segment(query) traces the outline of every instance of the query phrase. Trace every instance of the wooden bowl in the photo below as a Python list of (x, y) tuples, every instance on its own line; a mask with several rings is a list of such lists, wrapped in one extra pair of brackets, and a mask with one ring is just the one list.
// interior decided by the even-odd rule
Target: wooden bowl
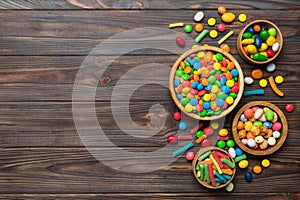
[(199, 157), (206, 152), (211, 150), (215, 151), (219, 151), (229, 156), (232, 163), (233, 162), (234, 164), (234, 161), (232, 157), (230, 156), (228, 152), (224, 150), (217, 147), (211, 146), (210, 147), (206, 147), (198, 151), (193, 160), (192, 165), (193, 172), (194, 176), (199, 183), (204, 186), (211, 189), (219, 189), (227, 186), (233, 179), (235, 175), (236, 171), (236, 166), (233, 170), (233, 176), (232, 174), (231, 179), (224, 184), (222, 184), (219, 186), (217, 186), (217, 187), (210, 184), (205, 181), (202, 181), (197, 177), (196, 166)]
[[(217, 119), (222, 117), (230, 113), (236, 106), (240, 100), (243, 94), (244, 86), (244, 78), (242, 70), (239, 64), (235, 58), (230, 54), (219, 48), (211, 46), (199, 46), (199, 47), (191, 49), (182, 54), (175, 62), (170, 72), (169, 79), (169, 87), (171, 96), (173, 100), (179, 109), (187, 115), (198, 120), (208, 120)], [(174, 85), (174, 81), (176, 69), (178, 68), (180, 62), (185, 59), (188, 55), (195, 53), (200, 51), (211, 51), (217, 53), (222, 53), (224, 57), (225, 57), (234, 63), (235, 67), (238, 71), (239, 72), (238, 79), (239, 87), (239, 91), (235, 100), (233, 104), (231, 105), (219, 115), (201, 117), (197, 114), (191, 113), (186, 112), (184, 108), (181, 104), (179, 100), (177, 99), (175, 90)]]
[[(284, 114), (278, 107), (271, 103), (263, 101), (255, 101), (247, 104), (242, 107), (237, 113), (233, 121), (232, 126), (232, 132), (235, 143), (244, 151), (248, 153), (253, 155), (262, 156), (271, 154), (275, 152), (282, 146), (286, 139), (288, 131), (288, 125), (287, 120)], [(265, 150), (259, 149), (259, 148), (255, 150), (250, 148), (242, 143), (239, 137), (238, 138), (237, 124), (241, 115), (244, 111), (246, 108), (255, 107), (253, 106), (263, 107), (267, 107), (271, 109), (278, 114), (278, 121), (281, 121), (282, 125), (281, 134), (280, 138), (278, 138), (276, 144), (273, 146), (268, 146)]]
[[(237, 40), (237, 48), (240, 55), (243, 59), (252, 64), (260, 65), (268, 63), (274, 60), (280, 53), (282, 49), (283, 43), (283, 39), (282, 34), (279, 28), (273, 23), (267, 20), (256, 20), (252, 22), (245, 26), (239, 34)], [(244, 52), (242, 44), (242, 36), (245, 31), (250, 27), (255, 25), (257, 24), (265, 27), (268, 29), (272, 27), (274, 27), (275, 28), (277, 32), (276, 36), (276, 40), (279, 44), (279, 49), (272, 58), (269, 58), (265, 61), (255, 61)]]

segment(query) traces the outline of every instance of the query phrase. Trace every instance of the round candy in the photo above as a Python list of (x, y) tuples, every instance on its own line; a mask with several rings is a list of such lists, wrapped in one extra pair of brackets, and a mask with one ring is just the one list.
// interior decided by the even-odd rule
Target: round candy
[(252, 78), (255, 79), (261, 79), (263, 77), (263, 73), (261, 69), (256, 69), (252, 71), (251, 74)]
[[(224, 43), (220, 45), (220, 48), (226, 52), (228, 52), (229, 53), (231, 49), (229, 45)], [(226, 61), (224, 60), (226, 64), (225, 67), (227, 65)]]
[(218, 129), (219, 125), (219, 123), (217, 122), (213, 122), (212, 121), (211, 126), (214, 130)]
[(260, 25), (256, 24), (258, 25), (254, 25), (253, 28), (256, 33), (258, 33), (262, 30), (261, 29)]
[(209, 127), (205, 127), (207, 128), (204, 128), (203, 133), (204, 131), (204, 134), (208, 136), (213, 134), (214, 132), (213, 128)]
[(223, 14), (221, 18), (222, 20), (223, 21), (227, 23), (230, 23), (235, 20), (235, 15), (232, 13), (227, 12)]
[(252, 148), (256, 146), (256, 143), (254, 139), (250, 138), (249, 140), (248, 138), (247, 145), (251, 148)]
[(185, 122), (180, 122), (179, 125), (179, 129), (182, 130), (186, 130), (187, 126)]
[(222, 6), (219, 6), (218, 9), (218, 13), (222, 15), (225, 13), (226, 13), (226, 8)]
[(233, 97), (229, 96), (226, 98), (226, 102), (230, 105), (233, 104), (234, 100)]
[(283, 83), (284, 79), (282, 76), (277, 76), (275, 77), (275, 81), (278, 85), (279, 84)]
[(176, 112), (173, 114), (173, 118), (178, 121), (181, 119), (181, 113), (180, 112)]
[(197, 22), (201, 21), (204, 17), (204, 13), (201, 11), (197, 12), (194, 16), (194, 20)]
[(193, 29), (192, 25), (188, 24), (184, 26), (184, 31), (187, 33), (191, 33)]
[(282, 128), (282, 124), (279, 122), (275, 122), (274, 124), (273, 122), (272, 128), (274, 131), (278, 131)]
[(278, 42), (275, 42), (272, 46), (272, 50), (275, 52), (277, 52), (278, 51), (280, 46)]
[(258, 165), (255, 165), (253, 168), (253, 172), (256, 174), (260, 174), (262, 172), (262, 168)]
[(214, 26), (216, 23), (216, 19), (214, 18), (209, 18), (207, 22), (209, 26)]
[(268, 167), (270, 166), (270, 161), (267, 159), (263, 159), (261, 163), (263, 167), (267, 168)]
[(246, 172), (245, 175), (245, 179), (247, 182), (251, 182), (252, 180), (252, 174), (250, 172)]
[(277, 66), (273, 63), (269, 63), (266, 68), (267, 72), (271, 72), (275, 71), (276, 67)]
[(167, 142), (171, 144), (176, 144), (178, 142), (178, 138), (174, 135), (169, 136), (167, 138)]
[(253, 83), (255, 81), (250, 77), (245, 77), (244, 80), (245, 83), (249, 85)]
[(236, 148), (235, 150), (236, 152), (236, 156), (240, 156), (244, 153), (243, 152), (240, 148)]
[(199, 130), (201, 131), (199, 131), (196, 133), (196, 137), (199, 138), (203, 135), (204, 135), (203, 131)]
[(226, 144), (230, 149), (230, 147), (234, 147), (235, 144), (233, 140), (228, 140), (226, 143)]
[(235, 158), (236, 156), (236, 152), (234, 148), (230, 147), (228, 150), (228, 152), (232, 158)]
[(247, 18), (246, 14), (240, 14), (238, 17), (239, 21), (241, 22), (245, 22)]
[(232, 182), (230, 183), (226, 186), (226, 191), (228, 192), (232, 192), (234, 188), (234, 184)]
[(206, 147), (211, 146), (212, 142), (210, 139), (207, 139), (203, 140), (203, 142), (201, 144), (202, 147)]
[(268, 137), (268, 143), (270, 146), (274, 146), (276, 143), (276, 139), (274, 137), (270, 137), (269, 139)]
[(186, 155), (186, 160), (190, 161), (194, 159), (194, 152), (187, 152)]
[(285, 108), (287, 112), (293, 112), (294, 108), (293, 104), (287, 104)]
[(211, 30), (209, 34), (211, 38), (216, 38), (218, 36), (218, 32), (215, 30)]
[(239, 168), (244, 169), (248, 167), (249, 163), (247, 160), (242, 160), (238, 163), (239, 167)]
[(276, 37), (277, 32), (275, 28), (273, 27), (272, 27), (268, 29), (268, 32), (270, 36)]
[(263, 88), (267, 86), (268, 83), (266, 79), (261, 79), (259, 82), (260, 87), (264, 87)]
[(201, 24), (196, 24), (194, 28), (196, 32), (201, 32), (203, 29), (203, 25)]
[(184, 47), (185, 45), (185, 40), (184, 39), (180, 37), (176, 37), (176, 44), (181, 47)]
[(219, 24), (217, 27), (217, 30), (220, 32), (224, 32), (226, 29), (226, 25), (222, 23), (223, 24)]
[(223, 128), (223, 129), (220, 130), (219, 133), (220, 136), (224, 137), (228, 135), (228, 130)]
[(225, 146), (225, 141), (221, 140), (220, 139), (217, 143), (217, 146), (220, 148), (224, 148)]
[(282, 134), (278, 131), (274, 131), (272, 135), (275, 139), (278, 139), (281, 135)]

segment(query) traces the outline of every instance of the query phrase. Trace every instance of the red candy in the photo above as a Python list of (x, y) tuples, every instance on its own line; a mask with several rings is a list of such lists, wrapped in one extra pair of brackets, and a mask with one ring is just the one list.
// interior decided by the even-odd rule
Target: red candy
[(272, 125), (272, 129), (275, 131), (279, 131), (282, 127), (282, 124), (280, 122), (276, 122)]
[(184, 47), (185, 45), (185, 40), (184, 39), (180, 37), (176, 37), (176, 44), (181, 47)]
[(269, 49), (267, 50), (266, 51), (268, 57), (273, 57), (275, 54), (273, 50)]
[(173, 118), (178, 121), (181, 119), (181, 115), (180, 112), (176, 112), (173, 114)]
[(202, 144), (201, 142), (202, 147), (206, 147), (211, 146), (212, 142), (210, 139), (206, 139), (204, 140), (203, 140)]
[(254, 113), (252, 109), (249, 108), (244, 111), (244, 116), (248, 119), (252, 118), (254, 115)]
[(224, 24), (219, 24), (217, 27), (218, 31), (223, 32), (226, 30), (226, 25)]
[(176, 144), (178, 142), (178, 138), (174, 135), (170, 135), (172, 136), (168, 136), (167, 141), (168, 143), (172, 144)]
[(187, 152), (186, 155), (186, 160), (190, 161), (194, 159), (194, 153), (192, 152)]
[(287, 112), (293, 112), (294, 108), (295, 107), (291, 104), (287, 104), (285, 108)]
[(206, 127), (203, 131), (205, 135), (207, 135), (208, 136), (213, 134), (214, 132), (213, 128), (209, 127)]

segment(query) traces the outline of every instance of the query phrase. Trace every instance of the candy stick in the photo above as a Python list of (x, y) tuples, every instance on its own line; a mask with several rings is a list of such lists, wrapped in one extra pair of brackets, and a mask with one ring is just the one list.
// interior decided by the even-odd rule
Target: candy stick
[(260, 89), (256, 90), (249, 90), (244, 92), (244, 96), (257, 95), (264, 95), (264, 90), (263, 89)]
[(189, 134), (186, 134), (182, 135), (178, 135), (178, 139), (181, 140), (192, 140), (193, 139), (193, 135)]
[(230, 169), (222, 169), (223, 174), (232, 175), (233, 175), (233, 171)]
[(231, 176), (224, 174), (221, 175), (227, 180), (230, 180), (231, 178)]
[(169, 24), (169, 28), (181, 27), (184, 26), (184, 23), (180, 22), (179, 23), (175, 23)]
[(208, 169), (208, 165), (206, 163), (204, 166), (205, 176), (207, 180), (207, 183), (210, 183), (210, 181), (211, 183)]
[(247, 159), (247, 158), (246, 154), (244, 154), (235, 158), (234, 159), (235, 162), (239, 162), (239, 161)]
[(198, 43), (206, 36), (209, 31), (205, 29), (206, 30), (204, 30), (195, 38), (195, 42)]
[(222, 153), (218, 151), (216, 151), (216, 155), (220, 156), (218, 157), (229, 159), (229, 156)]
[(278, 96), (283, 97), (284, 95), (284, 93), (280, 90), (278, 89), (274, 81), (274, 77), (272, 76), (271, 75), (268, 79), (270, 83), (270, 85), (272, 89)]
[(209, 156), (209, 157), (215, 166), (217, 170), (219, 173), (220, 174), (222, 174), (221, 168), (220, 167), (215, 159), (212, 154)]
[(212, 154), (214, 158), (217, 162), (221, 169), (222, 167), (223, 169), (223, 164), (220, 159), (216, 154), (214, 150), (212, 153)]
[(215, 181), (212, 167), (212, 164), (209, 164), (208, 167), (209, 174), (210, 180), (212, 185), (215, 186), (216, 185), (216, 181)]
[(218, 135), (217, 140), (222, 140), (226, 141), (230, 139), (229, 138), (228, 136), (219, 136)]
[(217, 172), (216, 171), (215, 175), (219, 180), (220, 178), (220, 180), (222, 183), (226, 183), (226, 181), (224, 177)]
[(203, 123), (201, 123), (199, 124), (192, 129), (190, 131), (191, 134), (195, 134), (197, 131), (203, 127)]
[(202, 161), (198, 161), (198, 165), (212, 164), (212, 161), (210, 160), (206, 160)]
[(206, 135), (203, 135), (197, 139), (196, 142), (198, 144), (200, 144), (205, 138), (206, 140)]
[(208, 151), (206, 152), (199, 157), (198, 160), (198, 161), (202, 161), (203, 160), (211, 154), (211, 151)]
[(233, 33), (235, 32), (231, 31), (229, 32), (222, 38), (218, 41), (219, 46), (221, 44), (226, 40), (232, 35), (233, 35)]
[(186, 145), (178, 149), (173, 152), (173, 157), (175, 157), (186, 151), (191, 148), (195, 146), (194, 145), (193, 142), (191, 142)]
[(235, 163), (233, 163), (229, 160), (225, 158), (222, 158), (221, 161), (225, 164), (232, 168), (234, 168), (235, 167)]
[(204, 180), (204, 166), (202, 165), (200, 165), (200, 180)]
[(197, 172), (197, 177), (199, 178), (201, 174), (200, 173), (202, 172), (198, 171)]

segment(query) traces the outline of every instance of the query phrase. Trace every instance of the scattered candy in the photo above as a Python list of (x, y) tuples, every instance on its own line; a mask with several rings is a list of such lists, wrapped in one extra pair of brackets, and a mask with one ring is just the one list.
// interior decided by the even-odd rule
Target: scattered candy
[(234, 147), (235, 144), (233, 140), (228, 140), (226, 143), (227, 147), (231, 148)]
[(235, 19), (235, 15), (233, 13), (227, 12), (223, 14), (221, 18), (223, 22), (230, 23), (234, 21)]
[(179, 125), (179, 129), (182, 130), (186, 130), (187, 129), (187, 125), (186, 122), (180, 122)]
[(197, 33), (198, 31), (198, 33), (202, 31), (203, 29), (203, 25), (201, 24), (196, 24), (194, 28)]
[(228, 54), (231, 50), (231, 49), (228, 44), (222, 44), (221, 43), (220, 48), (226, 52), (228, 52)]
[(245, 77), (244, 80), (245, 83), (249, 85), (253, 83), (255, 81), (250, 77)]
[(264, 87), (266, 87), (268, 83), (266, 79), (261, 79), (259, 82), (260, 87), (266, 88)]
[(219, 6), (218, 9), (218, 13), (222, 15), (226, 13), (227, 11), (225, 7), (221, 6)]
[(181, 27), (184, 26), (184, 23), (178, 22), (180, 23), (175, 23), (169, 24), (169, 28)]
[(180, 112), (176, 112), (173, 114), (173, 118), (177, 121), (179, 121), (181, 118), (181, 113)]
[(210, 35), (211, 38), (216, 38), (218, 36), (218, 32), (215, 30), (211, 30), (209, 35)]
[(211, 127), (215, 130), (219, 128), (219, 123), (217, 122), (212, 122), (211, 125)]
[(223, 24), (219, 24), (217, 27), (217, 30), (220, 32), (224, 32), (226, 29), (226, 25), (222, 23)]
[(293, 112), (294, 108), (293, 104), (287, 104), (285, 108), (287, 112)]
[(218, 147), (223, 149), (224, 148), (226, 144), (225, 145), (225, 141), (221, 140), (217, 142), (217, 145)]
[(226, 191), (228, 192), (232, 192), (234, 188), (234, 184), (233, 183), (229, 183), (226, 187)]
[(205, 29), (206, 30), (204, 30), (195, 38), (195, 42), (198, 43), (206, 36), (209, 31)]
[(191, 33), (193, 29), (192, 25), (188, 24), (184, 26), (184, 31), (187, 33)]
[(191, 142), (182, 147), (178, 149), (173, 152), (173, 157), (175, 157), (186, 151), (191, 148), (195, 146), (194, 145), (193, 142)]
[(278, 84), (279, 84), (283, 83), (284, 79), (283, 77), (279, 75), (280, 76), (276, 76), (275, 78), (275, 82)]
[(252, 174), (250, 172), (246, 172), (245, 175), (245, 179), (247, 182), (251, 182), (252, 180)]
[(180, 37), (176, 37), (176, 44), (181, 47), (184, 47), (185, 45), (185, 40), (184, 39)]
[(219, 45), (223, 43), (225, 41), (232, 35), (233, 35), (233, 33), (235, 32), (232, 31), (228, 32), (224, 37), (223, 35), (223, 39), (222, 37), (218, 42)]
[(270, 166), (270, 161), (268, 159), (264, 159), (264, 161), (263, 159), (261, 163), (262, 165), (262, 166), (266, 168)]
[(186, 160), (191, 161), (194, 159), (194, 152), (187, 152), (186, 156)]
[(261, 69), (254, 69), (251, 73), (252, 78), (255, 79), (261, 79), (263, 77), (263, 73)]
[(280, 90), (278, 89), (274, 81), (274, 80), (273, 76), (270, 76), (268, 80), (269, 80), (270, 85), (272, 89), (275, 93), (276, 94), (281, 97), (285, 96), (284, 95), (284, 93)]
[(264, 95), (264, 90), (263, 89), (260, 89), (256, 90), (252, 90), (244, 91), (244, 96), (259, 95)]
[(197, 22), (200, 22), (204, 17), (204, 13), (201, 11), (197, 12), (194, 16), (194, 20)]
[(216, 19), (214, 18), (209, 18), (207, 22), (209, 26), (214, 26), (216, 23)]
[(249, 163), (247, 160), (242, 160), (238, 163), (240, 164), (238, 164), (240, 169), (244, 169), (248, 167)]
[(239, 21), (241, 22), (245, 22), (247, 18), (246, 14), (240, 14), (238, 17)]
[(178, 142), (178, 138), (174, 135), (169, 136), (167, 138), (167, 142), (171, 144), (176, 144)]
[(269, 63), (266, 68), (266, 71), (269, 72), (274, 72), (276, 68), (276, 65), (273, 63)]
[(256, 174), (260, 174), (262, 172), (262, 168), (258, 165), (255, 165), (253, 168), (253, 172)]
[(240, 156), (244, 153), (243, 152), (240, 148), (236, 148), (235, 150), (236, 152), (236, 156)]
[(235, 158), (236, 156), (236, 152), (234, 148), (230, 147), (228, 150), (228, 152), (232, 158)]

